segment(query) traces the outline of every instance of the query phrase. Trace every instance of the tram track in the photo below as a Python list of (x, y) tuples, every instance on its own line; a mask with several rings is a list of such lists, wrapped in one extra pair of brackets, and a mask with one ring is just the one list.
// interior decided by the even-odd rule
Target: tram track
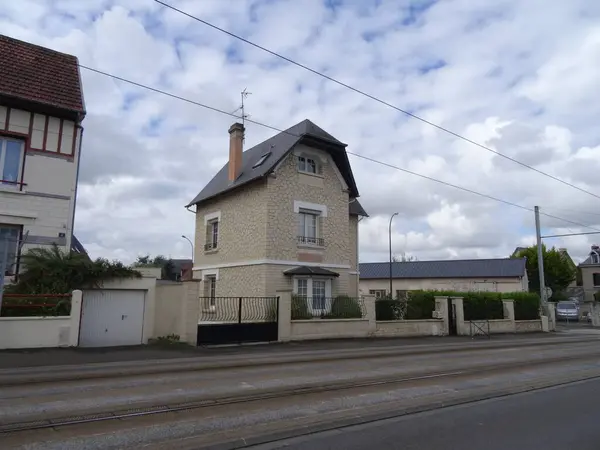
[(526, 360), (510, 361), (497, 364), (475, 366), (469, 365), (454, 367), (444, 372), (426, 372), (394, 377), (387, 376), (367, 377), (357, 380), (325, 383), (318, 385), (313, 384), (298, 385), (291, 388), (277, 389), (267, 389), (247, 395), (226, 396), (219, 398), (206, 398), (183, 403), (166, 404), (146, 407), (115, 409), (111, 411), (73, 416), (55, 417), (51, 419), (5, 423), (0, 426), (0, 436), (36, 430), (69, 428), (81, 425), (112, 421), (116, 422), (140, 417), (165, 415), (170, 413), (199, 410), (214, 407), (229, 405), (258, 403), (262, 401), (285, 398), (304, 395), (338, 391), (350, 391), (363, 388), (389, 387), (407, 385), (415, 383), (434, 383), (455, 378), (483, 376), (487, 374), (538, 367), (577, 360), (584, 358), (593, 360), (597, 359), (600, 370), (600, 352), (570, 354), (533, 360)]

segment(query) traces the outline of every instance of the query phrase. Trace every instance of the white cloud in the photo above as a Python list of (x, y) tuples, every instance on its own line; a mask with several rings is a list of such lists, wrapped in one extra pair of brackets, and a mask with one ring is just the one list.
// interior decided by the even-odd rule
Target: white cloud
[[(257, 0), (171, 0), (173, 5), (250, 39), (498, 151), (600, 195), (600, 131), (596, 123), (600, 110), (599, 9), (584, 0), (561, 2), (503, 0), (499, 2), (457, 0), (440, 2), (401, 2)], [(349, 151), (528, 207), (540, 205), (545, 212), (600, 229), (599, 200), (522, 167), (249, 46), (189, 18), (147, 0), (55, 0), (21, 1), (0, 0), (0, 28), (4, 34), (77, 55), (82, 63), (228, 111), (239, 108), (241, 90), (248, 88), (247, 112), (255, 119), (283, 129), (307, 117), (349, 145)], [(87, 105), (76, 232), (93, 254), (131, 261), (137, 254), (158, 253), (187, 258), (190, 246), (180, 238), (181, 234), (193, 235), (193, 215), (182, 208), (223, 164), (227, 156), (227, 128), (234, 119), (83, 70), (83, 80)], [(372, 217), (361, 221), (361, 257), (364, 261), (387, 260), (389, 215), (399, 212), (393, 223), (393, 244), (395, 253), (404, 251), (421, 259), (506, 256), (518, 245), (533, 243), (533, 214), (361, 159), (350, 155), (363, 205)], [(597, 236), (579, 236), (547, 241), (568, 248), (575, 258), (582, 258)], [(543, 216), (544, 230), (548, 235), (590, 230)], [(246, 143), (253, 146), (274, 132), (249, 124)]]

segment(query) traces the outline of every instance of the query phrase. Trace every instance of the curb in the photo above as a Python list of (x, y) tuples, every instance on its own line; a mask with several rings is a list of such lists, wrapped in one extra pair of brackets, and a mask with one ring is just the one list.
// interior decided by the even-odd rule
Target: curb
[(235, 357), (223, 356), (221, 361), (199, 361), (198, 357), (161, 360), (152, 360), (111, 363), (94, 363), (86, 365), (52, 366), (0, 370), (0, 387), (38, 383), (123, 377), (169, 373), (175, 371), (179, 372), (232, 369), (261, 366), (359, 359), (433, 354), (447, 352), (464, 352), (483, 351), (492, 349), (536, 347), (568, 344), (591, 343), (590, 337), (556, 338), (544, 340), (506, 341), (474, 344), (472, 340), (464, 343), (443, 344), (433, 346), (419, 345), (409, 349), (402, 347), (384, 348), (386, 347), (368, 348), (363, 350), (351, 349), (337, 349), (306, 352), (302, 355), (277, 354), (273, 355), (248, 355), (236, 361)]

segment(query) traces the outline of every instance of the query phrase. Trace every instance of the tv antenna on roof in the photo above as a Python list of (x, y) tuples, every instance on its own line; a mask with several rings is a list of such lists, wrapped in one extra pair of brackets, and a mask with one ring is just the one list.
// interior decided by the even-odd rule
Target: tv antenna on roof
[[(252, 94), (252, 93), (247, 91), (247, 88), (243, 88), (245, 89), (241, 92), (241, 105), (239, 109), (241, 109), (241, 114), (242, 124), (245, 130), (245, 120), (251, 116), (248, 114), (246, 114), (245, 107), (245, 100), (248, 96)], [(244, 134), (242, 143), (243, 142), (245, 141), (245, 132)]]

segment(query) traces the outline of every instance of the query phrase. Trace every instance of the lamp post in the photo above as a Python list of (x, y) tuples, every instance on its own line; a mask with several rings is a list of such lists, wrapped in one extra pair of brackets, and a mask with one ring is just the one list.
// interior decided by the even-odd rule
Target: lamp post
[(390, 295), (390, 299), (394, 298), (393, 297), (392, 290), (392, 234), (391, 229), (393, 217), (399, 214), (395, 211), (390, 218), (389, 227), (389, 281)]
[(192, 242), (189, 238), (184, 235), (181, 236), (181, 237), (189, 242), (190, 246), (191, 246), (192, 254), (192, 263), (194, 260), (194, 247)]

